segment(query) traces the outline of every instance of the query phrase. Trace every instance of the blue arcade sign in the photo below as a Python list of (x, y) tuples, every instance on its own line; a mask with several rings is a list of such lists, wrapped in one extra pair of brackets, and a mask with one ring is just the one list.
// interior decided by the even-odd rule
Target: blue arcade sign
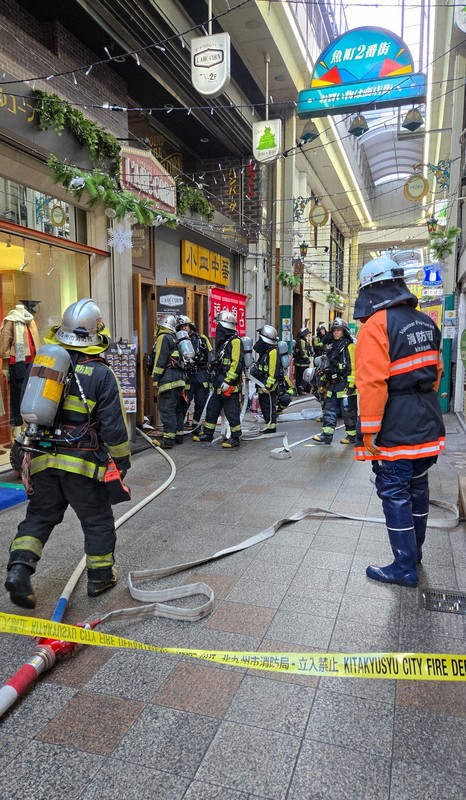
[(311, 78), (310, 87), (298, 93), (297, 114), (300, 119), (388, 106), (400, 106), (412, 101), (423, 102), (426, 95), (426, 76), (421, 73), (415, 73), (411, 53), (400, 37), (381, 28), (361, 27), (350, 31), (337, 38), (326, 47), (317, 61)]

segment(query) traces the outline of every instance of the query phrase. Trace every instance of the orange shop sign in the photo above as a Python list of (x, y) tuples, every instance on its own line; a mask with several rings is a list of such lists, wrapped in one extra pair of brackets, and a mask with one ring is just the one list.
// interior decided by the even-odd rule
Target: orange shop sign
[(136, 194), (154, 202), (158, 209), (176, 214), (176, 186), (175, 181), (150, 152), (135, 148), (123, 147), (121, 151), (121, 182), (124, 188)]

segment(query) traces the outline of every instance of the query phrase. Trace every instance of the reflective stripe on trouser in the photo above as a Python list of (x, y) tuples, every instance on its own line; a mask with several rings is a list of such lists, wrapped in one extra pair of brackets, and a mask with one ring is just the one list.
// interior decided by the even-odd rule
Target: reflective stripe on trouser
[(206, 417), (204, 427), (204, 431), (209, 434), (214, 432), (219, 415), (223, 409), (230, 426), (231, 434), (232, 438), (239, 438), (241, 433), (240, 408), (239, 393), (237, 392), (227, 397), (223, 395), (214, 393), (210, 399), (206, 411)]
[(176, 387), (167, 390), (162, 393), (159, 393), (158, 398), (160, 418), (163, 426), (163, 438), (168, 439), (174, 439), (177, 432), (183, 432), (185, 409), (181, 396), (182, 392), (182, 387)]
[(107, 489), (104, 483), (79, 475), (55, 469), (47, 469), (32, 476), (33, 493), (27, 507), (25, 519), (19, 524), (17, 533), (10, 546), (10, 564), (15, 563), (15, 559), (20, 557), (20, 553), (26, 553), (36, 563), (41, 556), (42, 548), (48, 540), (53, 528), (62, 521), (69, 504), (79, 518), (84, 535), (86, 557), (92, 560), (92, 568), (110, 566), (114, 563), (113, 554), (115, 547), (116, 537), (113, 514)]
[(335, 430), (338, 414), (339, 412), (343, 419), (347, 436), (356, 437), (357, 407), (357, 395), (352, 395), (344, 397), (337, 397), (333, 395), (326, 398), (324, 403), (322, 432), (328, 436), (333, 436)]
[(272, 430), (276, 430), (277, 415), (276, 390), (269, 393), (259, 393), (258, 397), (261, 410), (268, 429)]

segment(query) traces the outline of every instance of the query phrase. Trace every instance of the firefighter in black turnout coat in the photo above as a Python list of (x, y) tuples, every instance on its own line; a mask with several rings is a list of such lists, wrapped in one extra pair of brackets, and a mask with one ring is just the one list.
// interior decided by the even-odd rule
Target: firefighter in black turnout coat
[[(23, 608), (35, 608), (36, 600), (30, 580), (53, 528), (61, 522), (68, 506), (72, 507), (80, 521), (84, 535), (89, 597), (94, 597), (111, 588), (117, 583), (117, 574), (113, 566), (116, 541), (114, 520), (109, 493), (105, 484), (105, 475), (110, 455), (123, 478), (130, 465), (130, 448), (124, 407), (119, 383), (102, 355), (110, 344), (110, 333), (102, 321), (100, 310), (92, 299), (82, 299), (68, 307), (65, 311), (60, 325), (51, 329), (44, 339), (46, 345), (60, 346), (69, 352), (73, 371), (67, 393), (52, 427), (52, 435), (44, 428), (42, 438), (35, 441), (35, 450), (24, 457), (30, 460), (29, 472), (33, 491), (30, 497), (25, 518), (19, 525), (17, 533), (11, 544), (6, 585), (12, 602)], [(33, 364), (29, 374), (31, 378), (43, 367)], [(23, 388), (25, 399), (28, 391), (29, 378)]]
[(326, 445), (331, 444), (335, 430), (338, 415), (342, 415), (347, 435), (339, 441), (343, 444), (354, 444), (356, 436), (357, 410), (357, 394), (355, 386), (355, 346), (346, 321), (341, 318), (337, 317), (333, 320), (330, 330), (333, 340), (332, 344), (321, 358), (318, 370), (325, 382), (324, 399), (322, 423), (322, 432), (311, 438), (319, 444)]
[(258, 355), (258, 359), (250, 371), (263, 385), (257, 388), (260, 407), (267, 427), (259, 431), (262, 435), (276, 432), (277, 424), (277, 388), (278, 380), (281, 374), (281, 363), (277, 348), (278, 338), (277, 330), (273, 326), (266, 324), (258, 329), (259, 337), (253, 348)]
[(185, 376), (184, 367), (177, 344), (176, 333), (176, 319), (174, 315), (169, 313), (159, 313), (156, 331), (156, 337), (154, 363), (152, 374), (153, 386), (158, 391), (159, 412), (163, 427), (163, 437), (161, 445), (163, 449), (171, 449), (174, 444), (183, 444), (184, 408), (182, 401), (182, 392), (185, 386)]
[(241, 377), (244, 364), (243, 344), (237, 332), (237, 320), (233, 313), (226, 311), (220, 311), (216, 318), (215, 357), (211, 365), (213, 380), (213, 392), (207, 405), (205, 421), (202, 434), (192, 436), (194, 442), (212, 442), (219, 414), (223, 410), (230, 426), (230, 437), (221, 444), (223, 448), (239, 448), (241, 432), (240, 409), (240, 391)]
[(193, 431), (199, 428), (201, 417), (207, 402), (211, 377), (210, 366), (210, 354), (213, 349), (207, 336), (198, 333), (192, 321), (185, 315), (180, 315), (177, 320), (177, 331), (182, 330), (187, 332), (195, 354), (193, 363), (186, 369), (185, 383), (185, 389), (182, 395), (182, 404), (185, 410), (185, 417), (192, 400), (194, 400), (194, 412), (191, 427)]

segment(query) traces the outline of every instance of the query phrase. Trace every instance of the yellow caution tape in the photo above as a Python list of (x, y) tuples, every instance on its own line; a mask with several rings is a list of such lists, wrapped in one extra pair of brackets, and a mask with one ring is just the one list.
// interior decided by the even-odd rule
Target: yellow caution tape
[(0, 632), (72, 642), (77, 644), (126, 649), (135, 649), (190, 657), (231, 666), (320, 677), (348, 677), (411, 680), (466, 681), (466, 655), (430, 653), (347, 653), (307, 652), (300, 653), (241, 652), (162, 647), (151, 645), (80, 627), (38, 618), (33, 618), (0, 613)]

